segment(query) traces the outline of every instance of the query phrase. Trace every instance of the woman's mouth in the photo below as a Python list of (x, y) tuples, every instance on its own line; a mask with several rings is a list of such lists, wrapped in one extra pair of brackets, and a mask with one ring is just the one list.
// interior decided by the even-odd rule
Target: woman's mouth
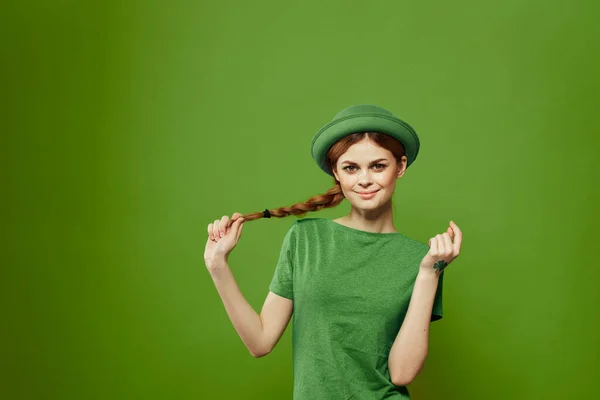
[(372, 199), (376, 195), (379, 190), (375, 191), (362, 193), (357, 193), (364, 199)]

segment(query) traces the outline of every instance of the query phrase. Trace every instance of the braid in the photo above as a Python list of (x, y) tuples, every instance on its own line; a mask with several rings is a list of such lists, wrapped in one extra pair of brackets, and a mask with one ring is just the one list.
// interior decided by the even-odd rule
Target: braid
[(292, 215), (303, 216), (309, 212), (316, 211), (326, 208), (331, 208), (337, 206), (343, 201), (344, 197), (340, 184), (336, 181), (334, 186), (328, 190), (323, 194), (313, 196), (304, 202), (295, 204), (289, 207), (282, 207), (271, 210), (267, 209), (262, 212), (255, 212), (243, 216), (246, 221), (255, 220), (255, 219), (275, 217), (282, 218)]

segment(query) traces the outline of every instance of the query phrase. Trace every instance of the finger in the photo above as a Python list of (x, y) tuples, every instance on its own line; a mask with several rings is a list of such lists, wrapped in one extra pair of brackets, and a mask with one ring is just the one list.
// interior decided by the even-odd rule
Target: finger
[(430, 239), (430, 251), (429, 251), (432, 256), (436, 256), (437, 255), (438, 247), (437, 239), (434, 237)]
[(234, 224), (235, 226), (236, 224), (236, 242), (238, 241), (241, 235), (242, 230), (244, 225), (243, 223), (244, 221), (243, 217), (238, 218)]
[(241, 221), (239, 220), (241, 219), (238, 219), (233, 222), (230, 223), (230, 226), (228, 230), (227, 229), (227, 234), (230, 234), (232, 231), (234, 236), (237, 235), (237, 230)]
[(234, 212), (236, 213), (233, 213), (232, 217), (231, 217), (234, 221), (243, 216), (244, 215), (238, 212)]
[(241, 235), (242, 233), (242, 231), (245, 225), (244, 222), (245, 224), (245, 219), (243, 219), (241, 223), (241, 224), (238, 235), (238, 240)]
[(210, 223), (208, 226), (208, 232), (210, 240), (213, 240), (213, 223)]
[(450, 236), (448, 233), (444, 233), (442, 236), (444, 241), (445, 247), (445, 257), (452, 257), (453, 255), (453, 244), (451, 240)]
[(232, 215), (230, 224), (231, 226), (234, 222), (240, 220), (238, 219), (243, 219), (243, 214), (237, 212)]
[(218, 241), (220, 237), (219, 230), (220, 219), (219, 221), (218, 219), (214, 221), (213, 228), (213, 236), (214, 240)]
[(453, 244), (454, 254), (457, 255), (460, 253), (460, 250), (462, 242), (462, 232), (458, 226), (452, 221), (450, 221), (450, 223), (455, 233), (454, 242)]
[(435, 236), (435, 238), (437, 241), (437, 247), (438, 251), (437, 256), (443, 256), (445, 253), (445, 245), (444, 240), (441, 234), (439, 234)]
[(226, 234), (228, 230), (230, 219), (227, 215), (225, 215), (221, 218), (221, 222), (219, 228), (220, 233), (220, 237), (224, 237)]

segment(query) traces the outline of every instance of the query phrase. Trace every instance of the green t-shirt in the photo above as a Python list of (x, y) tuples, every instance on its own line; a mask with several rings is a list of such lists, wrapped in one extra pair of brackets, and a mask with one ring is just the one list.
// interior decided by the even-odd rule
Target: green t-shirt
[[(388, 366), (388, 355), (406, 314), (422, 258), (429, 250), (429, 246), (398, 233), (375, 233), (354, 229), (324, 218), (304, 218), (294, 222), (285, 235), (278, 262), (269, 288), (272, 292), (294, 301), (292, 337), (293, 371), (294, 384), (293, 400), (357, 400), (410, 399), (407, 386), (396, 386), (391, 382)], [(433, 307), (431, 321), (442, 319), (442, 301), (443, 271), (440, 277)]]

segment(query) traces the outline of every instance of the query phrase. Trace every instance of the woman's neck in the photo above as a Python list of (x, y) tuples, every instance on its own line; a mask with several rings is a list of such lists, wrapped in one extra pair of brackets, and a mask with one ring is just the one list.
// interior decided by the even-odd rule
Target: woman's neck
[(350, 214), (351, 215), (344, 216), (334, 220), (336, 222), (351, 228), (376, 233), (397, 233), (398, 231), (394, 228), (392, 215), (391, 214), (387, 216), (374, 219), (366, 218)]

